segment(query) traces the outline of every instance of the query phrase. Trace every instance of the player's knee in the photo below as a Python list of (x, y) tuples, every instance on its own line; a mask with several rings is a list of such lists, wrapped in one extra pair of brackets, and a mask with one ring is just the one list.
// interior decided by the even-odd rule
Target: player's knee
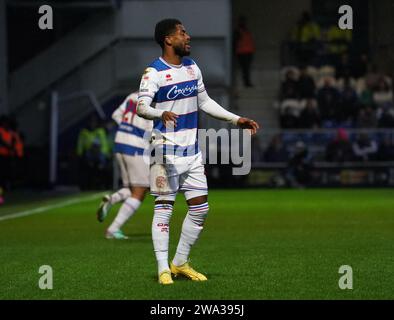
[(201, 191), (197, 191), (193, 190), (195, 191), (189, 191), (185, 192), (186, 200), (187, 198), (187, 203), (189, 206), (198, 205), (208, 202), (208, 197), (206, 194), (202, 194), (201, 196)]
[(148, 188), (142, 187), (132, 187), (131, 190), (132, 197), (137, 199), (141, 201), (143, 201), (148, 190)]
[(202, 227), (208, 214), (209, 208), (208, 202), (206, 202), (198, 205), (189, 205), (189, 210), (188, 214), (190, 219), (196, 224)]
[(173, 205), (168, 203), (157, 203), (155, 204), (154, 213), (154, 221), (164, 223), (168, 223), (171, 217), (173, 209)]

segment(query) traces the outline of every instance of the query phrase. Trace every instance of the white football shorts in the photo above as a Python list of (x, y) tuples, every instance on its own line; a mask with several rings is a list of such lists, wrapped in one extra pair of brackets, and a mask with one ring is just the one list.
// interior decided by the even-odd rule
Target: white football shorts
[(145, 162), (142, 155), (136, 155), (132, 156), (120, 153), (116, 153), (115, 155), (119, 165), (122, 179), (123, 187), (149, 187), (149, 164)]
[(150, 182), (151, 194), (156, 197), (156, 200), (175, 201), (176, 195), (179, 191), (183, 192), (187, 200), (208, 194), (207, 180), (206, 177), (201, 152), (189, 157), (184, 157), (180, 163), (174, 164), (164, 163), (166, 164), (152, 164), (150, 170)]

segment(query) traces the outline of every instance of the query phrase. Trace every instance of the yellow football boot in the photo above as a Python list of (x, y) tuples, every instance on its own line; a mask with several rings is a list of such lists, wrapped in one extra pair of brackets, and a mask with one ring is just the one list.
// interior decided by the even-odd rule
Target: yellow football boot
[(175, 266), (171, 261), (170, 266), (171, 272), (175, 277), (181, 275), (182, 275), (194, 281), (206, 281), (207, 277), (204, 275), (198, 272), (191, 267), (188, 262), (180, 266)]
[(159, 276), (159, 283), (163, 285), (166, 285), (173, 284), (173, 281), (171, 276), (171, 272), (168, 270), (164, 270), (166, 271), (161, 272)]

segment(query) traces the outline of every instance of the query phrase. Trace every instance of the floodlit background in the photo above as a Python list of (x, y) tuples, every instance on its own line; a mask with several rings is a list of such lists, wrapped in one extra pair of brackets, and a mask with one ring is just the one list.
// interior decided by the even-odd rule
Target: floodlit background
[[(394, 61), (394, 3), (390, 0), (369, 1), (275, 0), (160, 0), (66, 1), (0, 0), (0, 247), (0, 298), (270, 298), (393, 298), (394, 278), (393, 244), (394, 216), (394, 112), (393, 89)], [(231, 176), (231, 165), (207, 165), (211, 210), (206, 229), (193, 258), (212, 280), (204, 287), (194, 287), (182, 281), (183, 293), (174, 290), (166, 296), (156, 290), (154, 261), (150, 236), (150, 227), (153, 205), (150, 197), (126, 229), (132, 240), (122, 243), (108, 242), (103, 237), (104, 227), (94, 221), (101, 194), (119, 186), (119, 173), (111, 151), (116, 130), (111, 114), (129, 93), (138, 89), (142, 72), (149, 63), (160, 55), (160, 47), (153, 41), (154, 25), (167, 16), (181, 19), (192, 39), (192, 57), (200, 66), (209, 95), (230, 111), (256, 120), (262, 128), (252, 142), (252, 170), (247, 176)], [(58, 277), (57, 291), (43, 293), (37, 287), (39, 265), (52, 264)], [(105, 133), (98, 146), (97, 159), (87, 162), (82, 132)], [(346, 263), (354, 268), (355, 284), (353, 291), (338, 290), (338, 268)], [(40, 30), (38, 7), (48, 3), (53, 9), (53, 30)], [(338, 29), (339, 8), (344, 3), (353, 8), (353, 30)], [(177, 239), (186, 207), (180, 202), (173, 217), (172, 238)], [(200, 113), (200, 127), (219, 129), (228, 125)], [(129, 274), (142, 268), (140, 262), (145, 266), (138, 279), (129, 279)], [(135, 290), (124, 284), (134, 282)], [(119, 272), (113, 281), (113, 269)]]

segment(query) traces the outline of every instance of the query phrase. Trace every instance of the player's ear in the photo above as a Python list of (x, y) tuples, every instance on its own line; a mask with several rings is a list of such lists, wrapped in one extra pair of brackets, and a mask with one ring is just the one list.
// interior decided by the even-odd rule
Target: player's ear
[(167, 37), (169, 36), (165, 37), (164, 41), (166, 45), (171, 46), (171, 41), (169, 37)]

